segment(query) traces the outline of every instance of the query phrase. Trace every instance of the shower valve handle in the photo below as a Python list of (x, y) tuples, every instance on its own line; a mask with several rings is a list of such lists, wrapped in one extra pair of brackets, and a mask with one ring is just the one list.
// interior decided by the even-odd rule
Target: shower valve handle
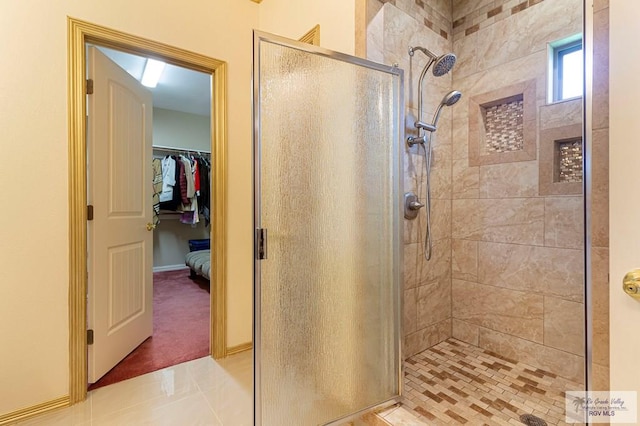
[(419, 202), (420, 201), (411, 201), (408, 206), (409, 209), (412, 210), (419, 210), (419, 209), (424, 207), (425, 206), (424, 204)]

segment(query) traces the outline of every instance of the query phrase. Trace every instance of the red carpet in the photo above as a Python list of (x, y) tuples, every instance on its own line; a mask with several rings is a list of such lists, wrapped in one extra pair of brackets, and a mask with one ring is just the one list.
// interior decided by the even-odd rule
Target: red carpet
[(89, 386), (89, 390), (94, 389), (187, 361), (203, 357), (209, 354), (209, 331), (210, 315), (209, 282), (201, 277), (193, 279), (189, 278), (189, 270), (161, 272), (154, 273), (154, 334), (144, 342), (97, 382)]

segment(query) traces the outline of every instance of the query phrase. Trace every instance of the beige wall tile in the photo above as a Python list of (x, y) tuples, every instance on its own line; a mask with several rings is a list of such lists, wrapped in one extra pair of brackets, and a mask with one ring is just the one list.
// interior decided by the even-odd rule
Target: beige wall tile
[(584, 284), (584, 259), (582, 250), (493, 243), (480, 242), (478, 248), (478, 282), (485, 284), (556, 297), (577, 302), (583, 302)]
[(541, 106), (539, 110), (540, 118), (540, 130), (567, 126), (573, 124), (581, 124), (583, 119), (583, 110), (582, 106), (583, 102), (582, 98), (559, 102)]
[[(452, 183), (451, 166), (450, 165), (443, 167), (433, 167), (431, 170), (431, 195), (432, 199), (449, 200), (452, 198)], [(426, 193), (426, 180), (421, 189), (421, 193)]]
[(468, 167), (468, 159), (454, 159), (452, 165), (452, 198), (456, 199), (465, 198), (479, 198), (479, 182), (480, 176), (478, 166)]
[(591, 222), (591, 240), (593, 246), (598, 247), (609, 247), (609, 133), (608, 129), (601, 129), (593, 132), (592, 145), (592, 189)]
[(469, 76), (458, 79), (454, 83), (456, 89), (461, 91), (467, 99), (483, 93), (489, 92), (522, 82), (527, 79), (536, 79), (536, 99), (544, 101), (546, 98), (546, 90), (547, 54), (546, 50), (531, 54), (501, 65), (495, 69), (480, 71)]
[(453, 46), (453, 51), (457, 56), (456, 65), (452, 71), (453, 81), (473, 74), (477, 72), (477, 61), (475, 57), (478, 42), (477, 38), (480, 32), (476, 32), (459, 40), (454, 41)]
[(424, 285), (436, 281), (443, 282), (451, 279), (451, 239), (445, 239), (441, 240), (433, 241), (431, 260), (427, 261), (424, 257), (423, 243), (419, 243), (420, 262), (420, 273), (418, 277), (418, 285)]
[(536, 52), (541, 50), (546, 51), (547, 44), (573, 35), (583, 31), (582, 25), (583, 13), (581, 0), (555, 0), (551, 1), (544, 1), (531, 8), (523, 13), (516, 14), (523, 20), (515, 24), (518, 26), (518, 32), (525, 35), (530, 35), (528, 42), (529, 52)]
[(403, 355), (405, 359), (410, 356), (414, 355), (451, 337), (451, 319), (446, 320), (419, 330), (406, 336), (404, 343), (404, 351)]
[(459, 159), (468, 159), (468, 103), (463, 99), (456, 104), (452, 112), (454, 124), (452, 130), (452, 159), (456, 160)]
[[(450, 170), (451, 166), (452, 156), (452, 148), (451, 143), (444, 143), (436, 142), (433, 149), (432, 168), (445, 168)], [(439, 122), (439, 127), (441, 124)]]
[(479, 334), (479, 347), (486, 349), (506, 357), (520, 361), (545, 370), (580, 383), (584, 383), (584, 358), (577, 355), (566, 352), (513, 336), (482, 328)]
[(546, 296), (544, 298), (544, 344), (561, 350), (583, 356), (585, 351), (584, 342), (584, 329), (585, 319), (584, 304)]
[[(377, 62), (384, 62), (384, 20), (383, 13), (378, 13), (383, 6), (376, 0), (368, 0), (367, 10), (368, 16), (367, 15), (366, 50), (367, 59)], [(379, 8), (375, 7), (379, 3)]]
[(405, 335), (415, 332), (417, 329), (417, 321), (416, 298), (417, 290), (413, 288), (404, 291), (404, 305), (403, 310), (404, 316), (403, 331)]
[(544, 245), (544, 200), (533, 198), (515, 198), (508, 199), (452, 200), (452, 238), (458, 239), (481, 240), (499, 242), (507, 242), (525, 244)]
[(452, 11), (454, 20), (467, 15), (474, 11), (493, 4), (493, 0), (479, 0), (471, 2), (467, 0), (452, 0)]
[(609, 366), (605, 366), (598, 364), (593, 363), (592, 368), (592, 390), (597, 391), (606, 391), (610, 390)]
[(403, 231), (404, 244), (417, 243), (419, 240), (419, 235), (421, 234), (419, 226), (419, 221), (417, 218), (412, 220), (407, 219), (403, 219), (404, 233)]
[(421, 252), (420, 243), (404, 244), (403, 260), (404, 266), (404, 289), (410, 289), (416, 287), (418, 283), (418, 275), (421, 265)]
[(454, 338), (473, 345), (478, 345), (479, 331), (480, 327), (474, 324), (470, 323), (460, 320), (454, 318), (452, 321), (452, 337)]
[(606, 7), (599, 10), (594, 13), (593, 22), (594, 27), (593, 54), (594, 67), (593, 68), (593, 117), (592, 128), (595, 129), (609, 128), (609, 9)]
[(603, 9), (604, 8), (608, 8), (609, 6), (609, 1), (611, 0), (594, 0), (593, 3), (594, 12), (596, 12)]
[(458, 200), (454, 199), (452, 202), (452, 238), (459, 239), (480, 240), (482, 234), (481, 231), (481, 215), (479, 211), (479, 200), (475, 199), (462, 199)]
[(417, 329), (422, 329), (445, 320), (451, 318), (451, 283), (449, 279), (441, 282), (435, 282), (417, 287), (417, 294), (416, 307), (417, 315)]
[(538, 161), (524, 161), (519, 162), (480, 166), (480, 179), (479, 188), (480, 198), (499, 198), (522, 197), (536, 197), (538, 194)]
[(453, 239), (452, 242), (452, 278), (457, 279), (474, 282), (478, 281), (478, 242), (474, 241)]
[(544, 200), (534, 198), (518, 198), (516, 199), (483, 199), (478, 201), (478, 212), (480, 216), (481, 238), (486, 241), (501, 242), (507, 242), (524, 244), (543, 245), (543, 236)]
[(545, 50), (547, 43), (581, 32), (582, 20), (582, 9), (576, 0), (554, 0), (542, 2), (517, 14), (496, 22), (486, 28), (479, 31), (477, 52), (478, 62), (478, 69), (483, 70), (492, 68), (530, 54), (534, 52)]
[(582, 248), (584, 241), (584, 200), (580, 195), (575, 197), (550, 197), (545, 199), (544, 242), (546, 246), (570, 248)]
[[(446, 199), (444, 200), (431, 198), (431, 231), (434, 242), (443, 239), (449, 239), (451, 235), (451, 199)], [(425, 235), (421, 235), (422, 240)], [(421, 200), (425, 200), (424, 196)], [(426, 218), (426, 211), (425, 213), (425, 220)], [(426, 227), (426, 221), (425, 223), (425, 229)]]
[(592, 324), (593, 331), (592, 342), (592, 350), (593, 362), (605, 366), (609, 366), (609, 292), (610, 290), (608, 269), (609, 261), (609, 249), (594, 247), (591, 252), (592, 256)]
[(474, 324), (504, 333), (522, 337), (529, 340), (543, 343), (543, 296), (507, 289), (484, 285), (458, 280), (452, 280), (453, 317)]

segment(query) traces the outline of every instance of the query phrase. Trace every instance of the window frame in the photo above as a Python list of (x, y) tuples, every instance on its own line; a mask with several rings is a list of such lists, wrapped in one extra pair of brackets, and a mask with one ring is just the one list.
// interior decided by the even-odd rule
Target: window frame
[[(583, 50), (583, 43), (582, 34), (578, 34), (550, 44), (549, 60), (550, 68), (549, 102), (554, 103), (582, 97), (584, 92), (577, 96), (567, 97), (563, 97), (563, 81), (564, 77), (563, 60), (565, 56), (575, 52)], [(584, 62), (583, 69), (584, 71)]]

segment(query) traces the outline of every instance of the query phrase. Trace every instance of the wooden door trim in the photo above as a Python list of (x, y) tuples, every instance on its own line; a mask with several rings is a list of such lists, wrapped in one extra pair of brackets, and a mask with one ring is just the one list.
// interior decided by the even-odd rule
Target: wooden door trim
[(213, 168), (212, 175), (211, 202), (212, 206), (211, 237), (212, 258), (211, 299), (210, 351), (214, 358), (221, 358), (227, 355), (226, 336), (226, 221), (227, 194), (226, 189), (227, 110), (226, 106), (227, 68), (226, 62), (157, 42), (104, 27), (74, 18), (68, 17), (68, 63), (69, 213), (69, 400), (71, 404), (83, 401), (87, 394), (87, 347), (86, 334), (87, 312), (86, 300), (87, 288), (87, 267), (86, 262), (87, 244), (86, 217), (87, 209), (86, 128), (85, 114), (86, 108), (85, 84), (86, 78), (86, 54), (85, 43), (92, 43), (140, 55), (151, 56), (179, 66), (207, 73), (212, 76), (211, 110), (211, 147)]

